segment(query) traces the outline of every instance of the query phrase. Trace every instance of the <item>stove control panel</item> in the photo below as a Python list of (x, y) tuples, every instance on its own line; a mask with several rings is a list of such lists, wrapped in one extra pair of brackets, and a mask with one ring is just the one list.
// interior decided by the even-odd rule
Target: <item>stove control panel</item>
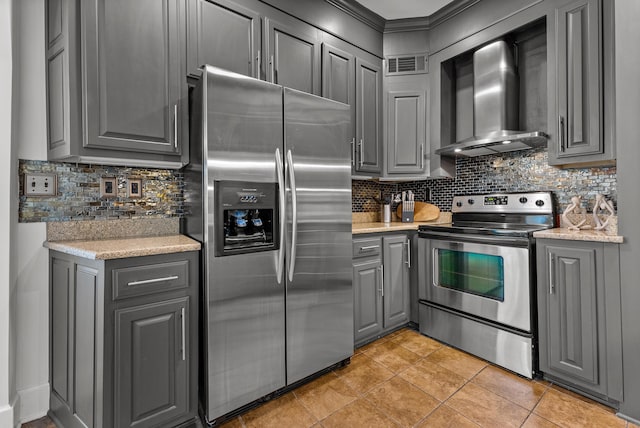
[(482, 213), (534, 213), (547, 214), (552, 213), (553, 208), (551, 192), (531, 192), (529, 193), (502, 193), (479, 195), (467, 195), (457, 196), (453, 197), (452, 212), (455, 213), (467, 212)]

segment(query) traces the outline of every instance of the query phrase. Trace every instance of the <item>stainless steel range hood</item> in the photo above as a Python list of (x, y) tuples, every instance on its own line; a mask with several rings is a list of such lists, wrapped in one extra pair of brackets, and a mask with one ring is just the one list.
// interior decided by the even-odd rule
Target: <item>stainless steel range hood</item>
[(499, 40), (481, 48), (474, 52), (473, 58), (474, 80), (474, 136), (436, 150), (435, 153), (444, 156), (462, 156), (469, 157), (528, 149), (545, 145), (549, 136), (542, 131), (528, 132), (517, 130), (519, 121), (518, 114), (519, 107), (518, 92), (518, 77), (515, 70), (514, 61), (506, 41)]

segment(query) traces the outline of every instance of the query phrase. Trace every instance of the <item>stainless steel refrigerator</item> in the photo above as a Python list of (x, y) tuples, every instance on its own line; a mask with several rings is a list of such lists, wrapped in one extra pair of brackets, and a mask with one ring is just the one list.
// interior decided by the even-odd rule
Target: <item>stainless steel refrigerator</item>
[(202, 273), (203, 300), (201, 380), (202, 404), (206, 418), (210, 421), (348, 358), (353, 353), (353, 301), (351, 259), (350, 113), (347, 105), (212, 67), (206, 66), (192, 96), (191, 163), (185, 170), (185, 199), (189, 212), (183, 223), (183, 232), (203, 242)]

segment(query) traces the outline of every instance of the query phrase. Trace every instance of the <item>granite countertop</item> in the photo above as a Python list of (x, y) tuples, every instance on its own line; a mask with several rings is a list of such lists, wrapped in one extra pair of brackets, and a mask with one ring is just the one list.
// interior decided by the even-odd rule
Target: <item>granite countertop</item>
[(170, 235), (166, 236), (142, 237), (129, 238), (94, 240), (45, 241), (44, 246), (52, 250), (89, 259), (104, 260), (153, 255), (174, 253), (192, 251), (198, 251), (201, 247), (200, 243), (184, 235)]
[(355, 221), (352, 224), (352, 235), (360, 234), (384, 232), (404, 231), (411, 230), (418, 230), (419, 225), (430, 224), (446, 224), (451, 223), (451, 213), (442, 212), (437, 220), (425, 222), (404, 223), (399, 221), (387, 223), (376, 221), (363, 221), (365, 222)]
[(536, 238), (542, 238), (566, 240), (602, 242), (613, 243), (622, 243), (624, 237), (607, 231), (585, 230), (580, 230), (576, 231), (565, 228), (555, 228), (544, 230), (534, 232), (533, 236)]

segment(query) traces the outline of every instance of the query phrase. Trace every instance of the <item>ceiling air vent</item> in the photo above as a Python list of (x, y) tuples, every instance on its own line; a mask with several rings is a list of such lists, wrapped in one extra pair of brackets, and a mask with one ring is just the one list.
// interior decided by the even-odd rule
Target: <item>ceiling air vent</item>
[(387, 66), (386, 73), (388, 75), (424, 74), (428, 72), (427, 61), (428, 63), (428, 57), (426, 53), (421, 54), (409, 55), (402, 55), (386, 57)]

